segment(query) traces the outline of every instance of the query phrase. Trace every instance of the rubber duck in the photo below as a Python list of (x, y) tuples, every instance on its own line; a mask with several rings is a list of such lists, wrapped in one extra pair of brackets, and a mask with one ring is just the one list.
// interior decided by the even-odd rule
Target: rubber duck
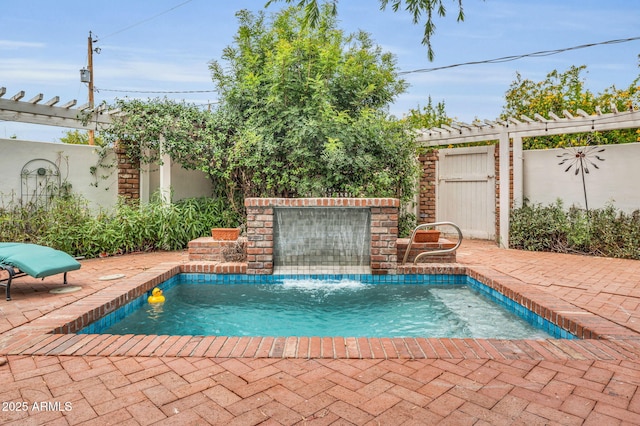
[(162, 303), (165, 301), (165, 297), (163, 294), (162, 290), (156, 287), (152, 291), (152, 295), (148, 297), (148, 303)]

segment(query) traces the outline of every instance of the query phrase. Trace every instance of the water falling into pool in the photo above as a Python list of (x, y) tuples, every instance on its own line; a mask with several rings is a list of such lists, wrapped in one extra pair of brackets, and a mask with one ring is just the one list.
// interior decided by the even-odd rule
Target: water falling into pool
[(371, 222), (369, 208), (354, 208), (276, 207), (274, 211), (274, 273), (370, 273)]

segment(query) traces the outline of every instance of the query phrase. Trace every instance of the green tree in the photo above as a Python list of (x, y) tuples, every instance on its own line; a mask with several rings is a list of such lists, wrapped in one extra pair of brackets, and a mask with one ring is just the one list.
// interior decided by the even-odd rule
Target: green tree
[(427, 105), (422, 107), (419, 105), (414, 109), (410, 109), (408, 115), (402, 119), (413, 129), (428, 129), (451, 123), (452, 119), (447, 116), (444, 101), (438, 102), (435, 106), (430, 96), (429, 95)]
[[(441, 17), (445, 17), (447, 11), (444, 0), (379, 0), (380, 6), (380, 10), (385, 10), (390, 3), (392, 11), (396, 12), (402, 8), (412, 15), (413, 24), (418, 24), (422, 19), (423, 13), (426, 18), (424, 25), (424, 31), (422, 44), (427, 46), (428, 52), (428, 57), (431, 62), (434, 58), (434, 54), (431, 43), (431, 38), (435, 32), (434, 12)], [(304, 25), (315, 26), (319, 23), (321, 14), (320, 7), (318, 0), (283, 0), (288, 3), (295, 3), (300, 7), (304, 7)], [(458, 5), (457, 21), (464, 21), (464, 13), (462, 0), (451, 0)], [(338, 0), (331, 0), (324, 4), (329, 5), (332, 15), (337, 15), (337, 6)], [(267, 8), (273, 2), (282, 0), (269, 0), (266, 4)]]
[(195, 106), (163, 99), (148, 100), (118, 100), (113, 107), (122, 110), (106, 133), (110, 142), (119, 141), (131, 158), (145, 162), (159, 162), (165, 153), (185, 167), (205, 171), (212, 181), (217, 195), (234, 202), (239, 210), (244, 196), (318, 196), (333, 193), (348, 193), (354, 196), (392, 196), (407, 200), (411, 197), (417, 171), (414, 142), (405, 123), (389, 115), (388, 106), (406, 87), (406, 83), (398, 78), (393, 56), (375, 45), (365, 32), (347, 35), (337, 28), (337, 22), (328, 7), (323, 7), (317, 27), (305, 27), (303, 13), (297, 8), (284, 9), (267, 22), (264, 15), (242, 11), (237, 14), (240, 25), (233, 44), (225, 49), (221, 61), (211, 61), (212, 78), (219, 92), (220, 103), (215, 111), (206, 111)]
[[(524, 115), (533, 118), (536, 113), (549, 118), (548, 113), (551, 112), (561, 116), (565, 110), (574, 115), (578, 115), (578, 109), (594, 115), (598, 109), (603, 112), (611, 111), (611, 105), (615, 105), (619, 112), (640, 106), (640, 76), (630, 83), (629, 87), (621, 90), (612, 86), (600, 94), (594, 94), (586, 88), (584, 79), (580, 74), (586, 70), (586, 66), (581, 66), (572, 66), (564, 72), (554, 70), (547, 75), (545, 80), (537, 82), (523, 78), (519, 73), (507, 92), (501, 118), (505, 119), (512, 117), (518, 118)], [(636, 129), (627, 129), (591, 134), (589, 136), (580, 134), (527, 138), (523, 142), (524, 149), (533, 149), (562, 147), (590, 142), (594, 144), (609, 144), (635, 142), (640, 136)]]
[[(82, 132), (76, 129), (77, 130), (72, 130), (66, 131), (64, 135), (60, 138), (60, 142), (68, 144), (74, 144), (89, 145), (89, 137), (87, 132)], [(96, 145), (101, 146), (105, 143), (101, 136), (95, 135), (94, 141)]]
[(337, 28), (337, 20), (326, 4), (321, 10), (316, 27), (305, 26), (304, 15), (299, 8), (289, 8), (280, 12), (267, 24), (264, 13), (254, 14), (244, 10), (237, 14), (240, 24), (234, 43), (224, 50), (222, 61), (211, 62), (212, 75), (221, 97), (221, 111), (229, 116), (235, 124), (235, 142), (229, 152), (227, 174), (235, 174), (243, 194), (247, 196), (315, 196), (333, 192), (345, 192), (358, 196), (396, 196), (407, 199), (411, 194), (411, 183), (416, 170), (413, 155), (414, 143), (405, 131), (407, 126), (388, 115), (388, 105), (406, 89), (406, 83), (398, 78), (393, 55), (384, 52), (363, 32), (347, 35)]

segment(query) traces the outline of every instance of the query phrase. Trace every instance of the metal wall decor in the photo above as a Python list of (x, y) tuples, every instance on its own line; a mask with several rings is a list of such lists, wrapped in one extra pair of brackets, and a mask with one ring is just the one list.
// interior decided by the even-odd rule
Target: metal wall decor
[(59, 194), (61, 183), (61, 177), (59, 167), (54, 163), (45, 159), (35, 159), (26, 163), (21, 170), (21, 197), (23, 205), (29, 205), (47, 208), (52, 198)]
[[(604, 152), (606, 149), (596, 145), (588, 145), (584, 146), (573, 146), (563, 149), (567, 150), (556, 157), (563, 159), (558, 164), (566, 167), (564, 171), (567, 172), (573, 168), (575, 168), (574, 176), (581, 172), (583, 190), (585, 202), (585, 207), (587, 211), (589, 210), (587, 196), (585, 174), (590, 173), (589, 167), (592, 166), (596, 169), (600, 169), (599, 168), (595, 161), (604, 161), (606, 160), (597, 154)], [(589, 144), (592, 141), (588, 140)]]

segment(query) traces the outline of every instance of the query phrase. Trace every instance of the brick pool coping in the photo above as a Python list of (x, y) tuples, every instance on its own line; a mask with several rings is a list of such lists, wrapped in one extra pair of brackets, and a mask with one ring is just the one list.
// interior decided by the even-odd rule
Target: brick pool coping
[(454, 264), (435, 264), (399, 267), (397, 272), (407, 274), (465, 274), (494, 289), (560, 327), (578, 336), (580, 340), (551, 339), (543, 340), (517, 340), (433, 338), (363, 338), (341, 337), (235, 337), (213, 336), (117, 335), (73, 334), (89, 324), (149, 291), (153, 287), (179, 273), (244, 273), (247, 265), (240, 263), (189, 262), (159, 264), (123, 282), (110, 286), (16, 328), (0, 340), (0, 355), (41, 355), (112, 356), (285, 358), (396, 359), (440, 358), (505, 359), (637, 359), (640, 346), (637, 333), (602, 317), (559, 299), (519, 280), (488, 267)]

